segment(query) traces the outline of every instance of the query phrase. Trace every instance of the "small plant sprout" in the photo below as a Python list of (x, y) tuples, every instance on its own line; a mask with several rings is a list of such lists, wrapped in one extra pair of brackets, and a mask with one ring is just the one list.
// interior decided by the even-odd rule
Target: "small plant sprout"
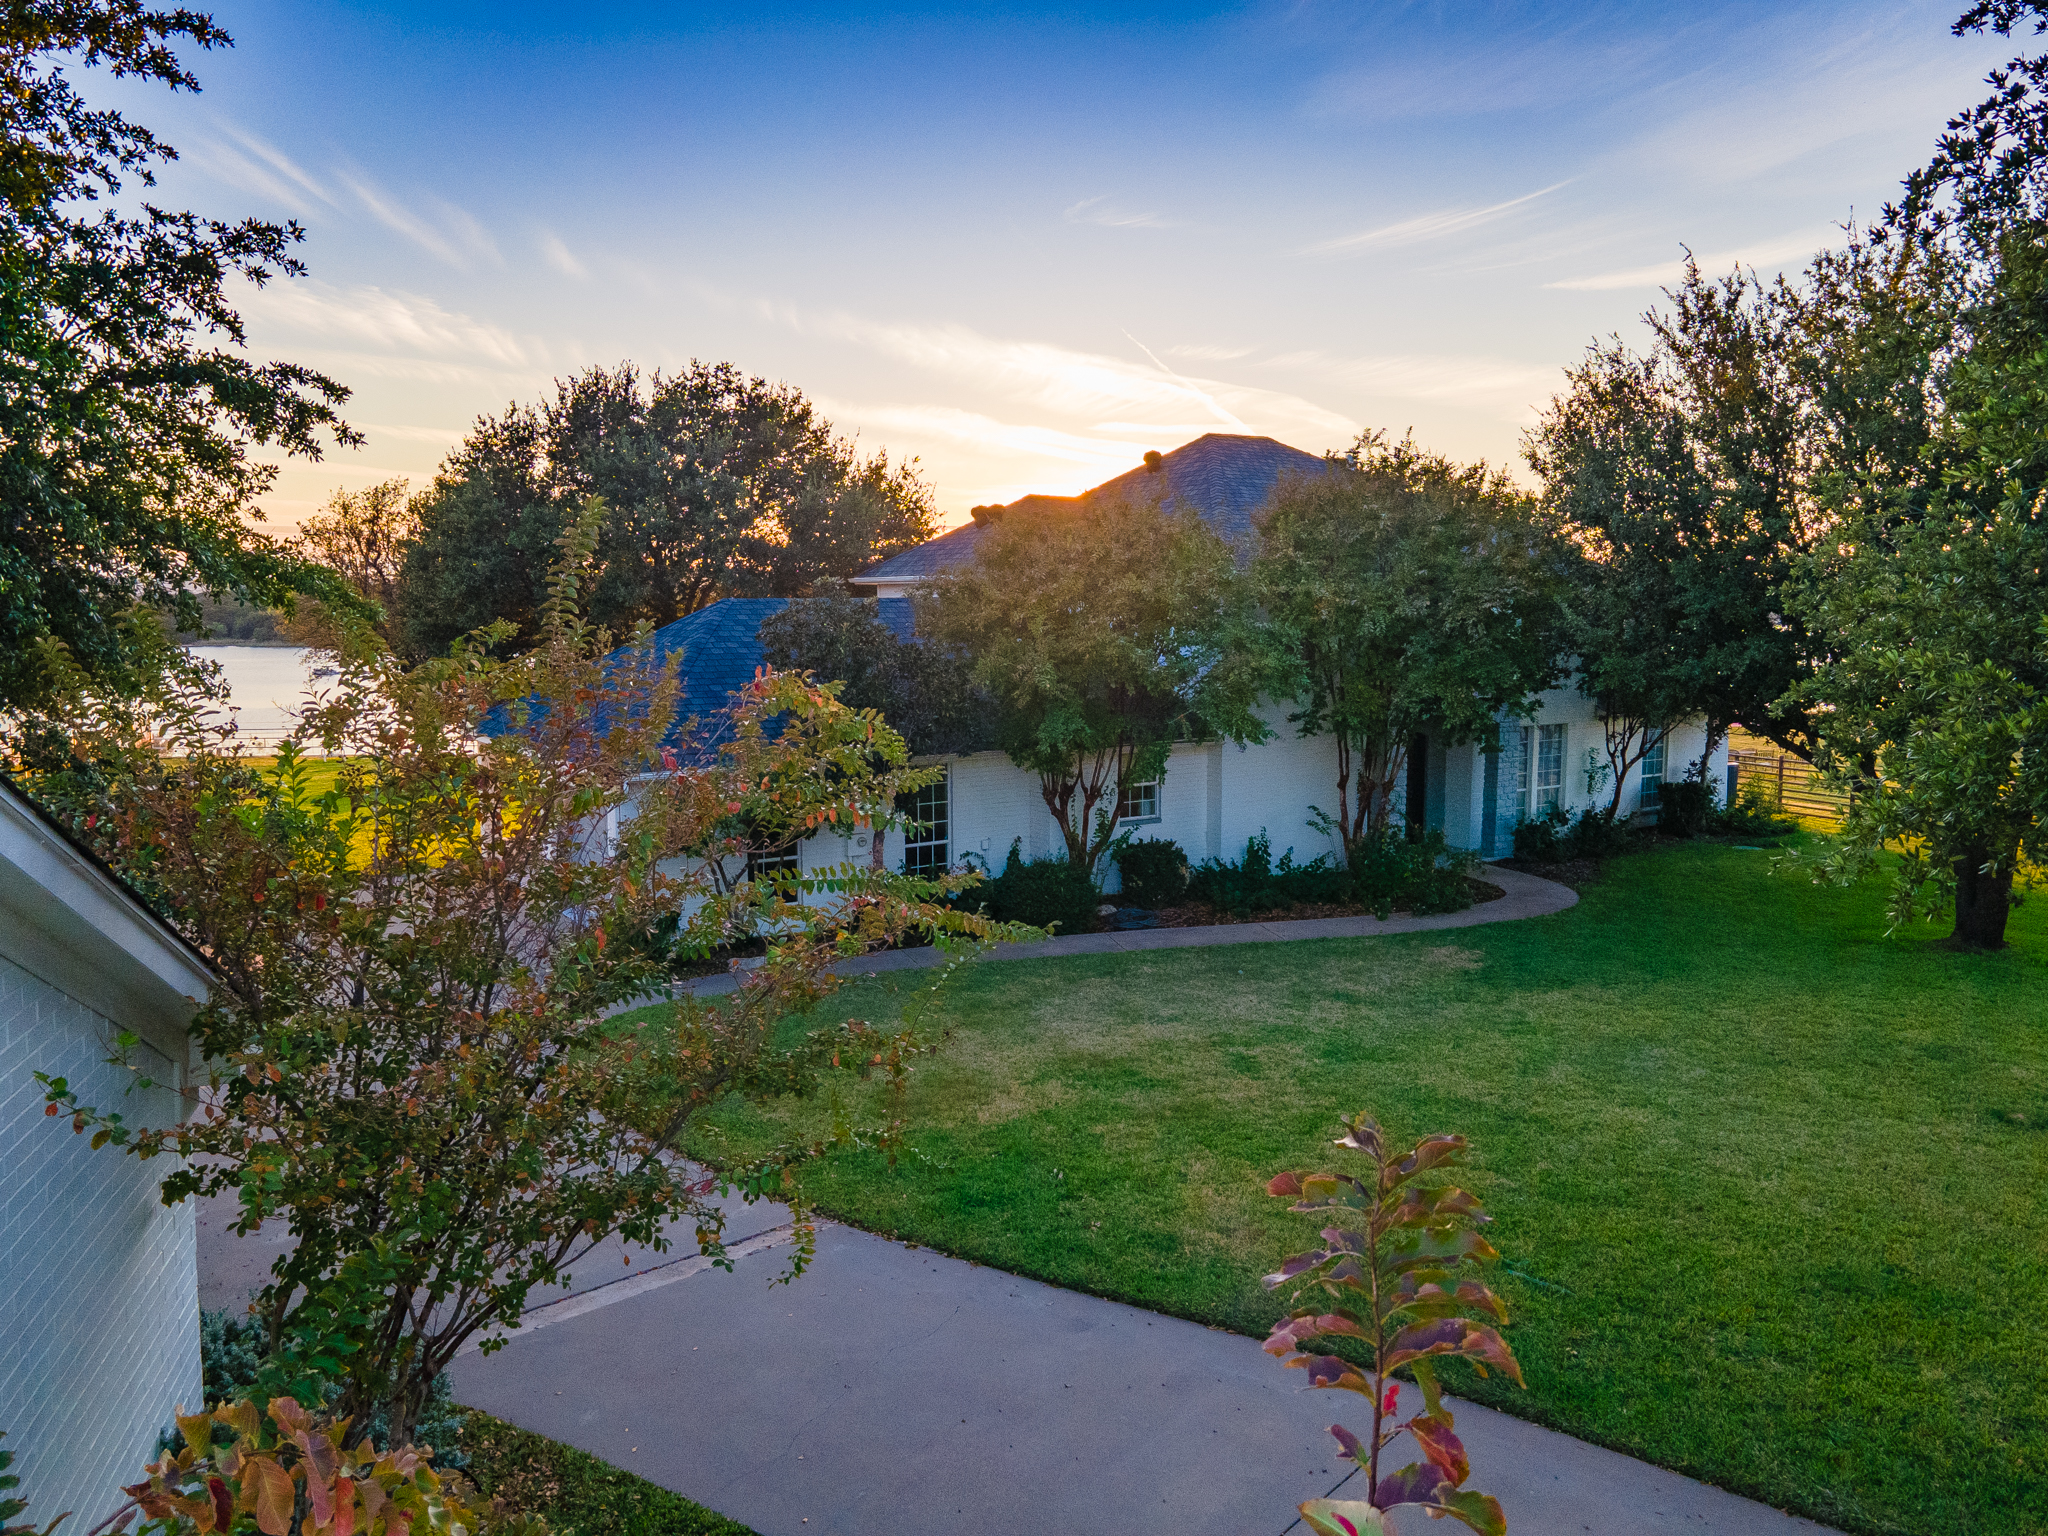
[[(1277, 1323), (1264, 1347), (1291, 1367), (1307, 1370), (1312, 1387), (1354, 1391), (1372, 1402), (1372, 1431), (1364, 1438), (1333, 1424), (1343, 1457), (1366, 1471), (1367, 1501), (1317, 1499), (1299, 1506), (1303, 1522), (1319, 1536), (1387, 1536), (1387, 1510), (1418, 1505), (1434, 1518), (1455, 1517), (1485, 1536), (1504, 1536), (1507, 1524), (1497, 1499), (1463, 1487), (1470, 1466), (1435, 1378), (1437, 1357), (1468, 1358), (1483, 1377), (1489, 1365), (1523, 1385), (1519, 1365), (1494, 1326), (1508, 1321), (1504, 1302), (1473, 1275), (1498, 1255), (1477, 1230), (1490, 1220), (1471, 1193), (1446, 1184), (1418, 1185), (1420, 1175), (1458, 1166), (1468, 1146), (1462, 1135), (1428, 1135), (1405, 1153), (1390, 1154), (1379, 1124), (1363, 1111), (1347, 1123), (1336, 1145), (1363, 1154), (1371, 1166), (1360, 1174), (1283, 1172), (1268, 1184), (1268, 1194), (1294, 1200), (1294, 1212), (1334, 1212), (1360, 1228), (1326, 1227), (1321, 1235), (1327, 1247), (1295, 1256), (1262, 1282), (1270, 1289), (1292, 1284), (1296, 1297), (1321, 1291), (1339, 1302), (1328, 1311), (1306, 1306)], [(1399, 1387), (1393, 1373), (1406, 1366), (1421, 1389), (1425, 1409), (1404, 1424), (1395, 1423)], [(1424, 1458), (1383, 1477), (1379, 1468), (1383, 1450), (1403, 1433), (1415, 1440)], [(1367, 1357), (1364, 1364), (1302, 1348), (1319, 1336), (1357, 1340)]]

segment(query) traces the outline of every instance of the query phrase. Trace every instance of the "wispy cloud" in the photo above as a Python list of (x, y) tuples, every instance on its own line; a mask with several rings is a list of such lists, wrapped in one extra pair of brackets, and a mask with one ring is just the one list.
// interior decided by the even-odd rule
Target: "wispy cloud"
[(1558, 389), (1562, 375), (1557, 367), (1495, 357), (1406, 354), (1344, 357), (1311, 350), (1300, 350), (1276, 355), (1260, 362), (1263, 368), (1327, 378), (1361, 399), (1454, 402), (1495, 418), (1519, 422)]
[(954, 407), (906, 404), (863, 404), (821, 399), (820, 403), (835, 422), (846, 421), (897, 432), (907, 432), (982, 446), (1016, 450), (1089, 467), (1090, 472), (1116, 473), (1140, 461), (1147, 448), (1155, 445), (1149, 435), (1120, 439), (1090, 436), (1041, 425), (1013, 422)]
[(1311, 244), (1302, 253), (1309, 255), (1349, 255), (1371, 250), (1411, 245), (1474, 229), (1494, 222), (1568, 184), (1561, 181), (1534, 192), (1488, 206), (1442, 209), (1376, 228)]
[[(1698, 254), (1695, 258), (1703, 273), (1718, 274), (1740, 265), (1769, 270), (1840, 243), (1840, 230), (1831, 226), (1749, 245), (1735, 250)], [(1554, 289), (1578, 291), (1603, 291), (1638, 288), (1662, 288), (1683, 279), (1686, 258), (1680, 258), (1630, 268), (1553, 281), (1545, 286)]]
[(351, 423), (374, 439), (387, 438), (444, 445), (453, 445), (463, 440), (465, 434), (462, 430), (399, 424), (357, 421)]
[(1164, 348), (1165, 355), (1194, 362), (1219, 362), (1232, 361), (1249, 355), (1256, 349), (1246, 346), (1227, 346), (1207, 344), (1183, 344)]
[(1218, 400), (1214, 394), (1169, 368), (1148, 348), (1126, 329), (1123, 334), (1163, 373), (1188, 389), (1195, 398), (1201, 401), (1216, 418), (1224, 424), (1243, 430), (1246, 424)]
[(540, 231), (539, 244), (543, 258), (550, 267), (566, 276), (580, 280), (588, 277), (588, 269), (569, 249), (563, 241), (551, 230), (544, 229)]
[(446, 309), (431, 298), (370, 286), (342, 288), (312, 280), (297, 280), (248, 289), (242, 303), (252, 320), (268, 328), (369, 347), (377, 351), (441, 359), (480, 359), (510, 368), (526, 368), (545, 362), (545, 349), (535, 338), (522, 338), (495, 324)]
[(1081, 421), (1155, 413), (1163, 421), (1183, 421), (1191, 407), (1238, 431), (1247, 424), (1304, 429), (1320, 434), (1355, 432), (1351, 420), (1299, 396), (1214, 379), (1185, 377), (1160, 366), (1038, 342), (991, 338), (965, 327), (883, 323), (845, 314), (809, 318), (785, 309), (774, 311), (797, 329), (866, 346), (911, 365)]
[(201, 137), (191, 153), (195, 162), (210, 173), (243, 190), (274, 200), (303, 215), (315, 204), (330, 208), (336, 206), (334, 197), (314, 177), (278, 148), (230, 121), (216, 119), (219, 137)]
[(1169, 221), (1152, 211), (1130, 211), (1114, 204), (1106, 194), (1079, 201), (1064, 210), (1063, 217), (1068, 223), (1082, 223), (1114, 228), (1169, 228)]
[(478, 258), (501, 264), (502, 259), (494, 241), (480, 223), (465, 210), (438, 198), (426, 198), (421, 206), (409, 206), (360, 174), (343, 172), (340, 179), (374, 218), (454, 267), (467, 273)]

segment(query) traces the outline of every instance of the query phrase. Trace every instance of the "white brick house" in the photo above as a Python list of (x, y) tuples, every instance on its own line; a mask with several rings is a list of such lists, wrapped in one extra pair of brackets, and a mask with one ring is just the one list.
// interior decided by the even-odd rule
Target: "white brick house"
[[(1300, 738), (1283, 705), (1268, 705), (1263, 714), (1274, 735), (1261, 745), (1205, 742), (1174, 747), (1164, 775), (1118, 808), (1135, 835), (1169, 838), (1194, 861), (1241, 858), (1249, 838), (1264, 831), (1276, 858), (1291, 848), (1300, 863), (1321, 855), (1341, 862), (1334, 840), (1311, 825), (1315, 808), (1337, 812), (1337, 749), (1331, 737)], [(1424, 735), (1414, 795), (1404, 780), (1395, 801), (1408, 824), (1443, 830), (1449, 844), (1491, 858), (1511, 856), (1514, 826), (1553, 805), (1568, 813), (1612, 800), (1613, 786), (1588, 789), (1588, 756), (1605, 763), (1605, 736), (1592, 701), (1570, 686), (1539, 695), (1532, 718), (1503, 720), (1497, 750)], [(1001, 751), (945, 758), (945, 781), (920, 797), (916, 815), (927, 829), (907, 845), (901, 828), (886, 833), (883, 858), (889, 867), (934, 868), (979, 864), (999, 873), (1014, 841), (1026, 858), (1059, 854), (1065, 844), (1033, 774), (1019, 768)], [(1074, 505), (1125, 489), (1159, 495), (1166, 510), (1198, 514), (1241, 549), (1252, 536), (1255, 517), (1285, 476), (1321, 473), (1325, 461), (1267, 438), (1210, 434), (1075, 498), (1025, 497), (1011, 507)], [(680, 716), (709, 716), (764, 663), (758, 628), (786, 599), (733, 598), (711, 605), (654, 633), (657, 652), (682, 652)], [(978, 508), (974, 521), (872, 567), (852, 583), (876, 598), (878, 617), (903, 639), (912, 634), (911, 592), (972, 561), (988, 516), (1008, 509)], [(1654, 812), (1661, 781), (1684, 776), (1704, 746), (1704, 720), (1672, 728), (1660, 753), (1630, 771), (1618, 804), (1623, 814)], [(806, 873), (871, 856), (866, 835), (819, 832), (786, 856)], [(1725, 766), (1725, 741), (1708, 771), (1717, 780)], [(1096, 872), (1110, 892), (1119, 886), (1111, 866)]]
[[(119, 1505), (119, 1484), (134, 1482), (176, 1406), (201, 1402), (194, 1215), (190, 1202), (166, 1209), (157, 1197), (169, 1160), (144, 1163), (106, 1147), (95, 1152), (64, 1118), (47, 1117), (36, 1071), (67, 1078), (87, 1103), (119, 1111), (135, 1126), (173, 1125), (182, 1116), (189, 1049), (185, 1026), (213, 980), (202, 959), (8, 783), (0, 780), (0, 1171), (0, 1422), (36, 1526), (70, 1509), (75, 1529), (89, 1529)], [(136, 1059), (163, 1088), (132, 1089), (133, 1076), (105, 1060), (121, 1029), (141, 1037)]]

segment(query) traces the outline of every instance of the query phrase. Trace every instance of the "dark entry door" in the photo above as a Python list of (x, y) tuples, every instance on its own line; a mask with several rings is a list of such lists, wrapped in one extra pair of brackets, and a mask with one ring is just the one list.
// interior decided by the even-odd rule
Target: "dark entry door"
[(1427, 736), (1417, 732), (1411, 739), (1407, 764), (1406, 827), (1408, 839), (1420, 842), (1427, 825), (1428, 743)]

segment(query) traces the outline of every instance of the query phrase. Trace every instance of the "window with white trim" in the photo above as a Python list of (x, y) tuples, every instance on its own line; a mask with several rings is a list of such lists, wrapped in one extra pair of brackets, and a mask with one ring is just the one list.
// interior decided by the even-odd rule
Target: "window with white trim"
[(1519, 823), (1528, 819), (1531, 811), (1532, 757), (1533, 729), (1527, 725), (1507, 731), (1512, 756), (1510, 790), (1511, 823)]
[(942, 875), (950, 865), (949, 775), (929, 785), (898, 798), (898, 810), (911, 821), (905, 828), (904, 872), (913, 875)]
[(1138, 820), (1155, 820), (1160, 817), (1159, 802), (1160, 780), (1126, 783), (1119, 796), (1116, 814), (1117, 821)]
[(1659, 733), (1654, 744), (1645, 753), (1640, 766), (1641, 784), (1639, 804), (1644, 811), (1659, 808), (1665, 767), (1665, 736)]
[(747, 861), (747, 879), (756, 881), (775, 876), (800, 874), (799, 846), (793, 841), (780, 848), (749, 850)]
[(1534, 809), (1537, 814), (1562, 806), (1564, 767), (1566, 755), (1567, 725), (1558, 724), (1538, 726), (1534, 792)]

